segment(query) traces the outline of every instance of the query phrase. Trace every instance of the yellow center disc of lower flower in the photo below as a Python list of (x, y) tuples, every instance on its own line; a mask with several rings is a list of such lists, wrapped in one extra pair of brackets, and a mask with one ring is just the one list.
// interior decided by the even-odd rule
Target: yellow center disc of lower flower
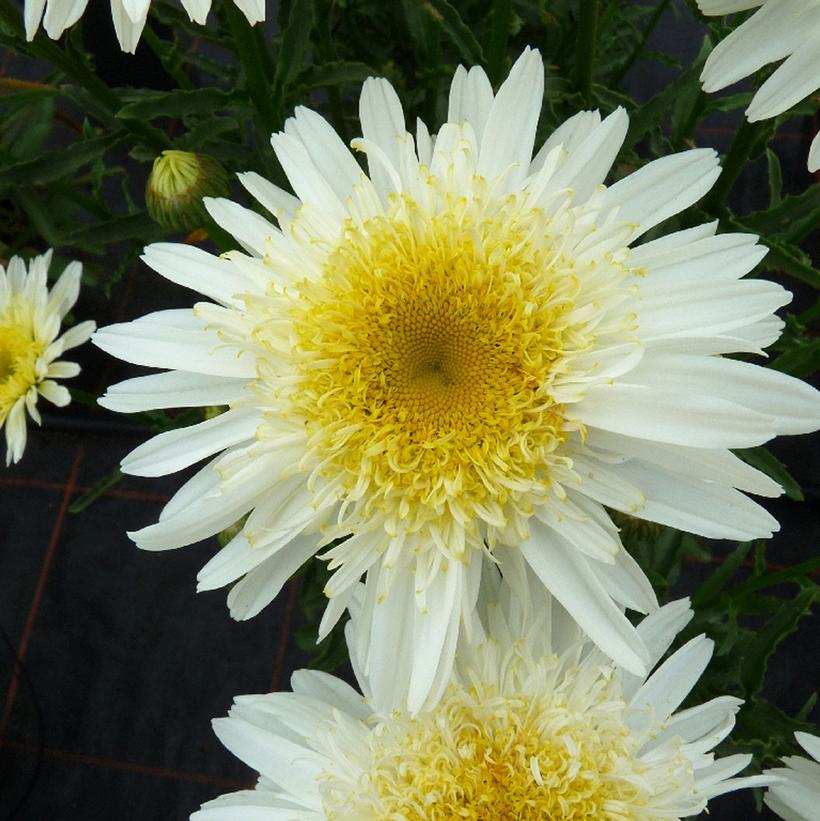
[(565, 367), (564, 350), (586, 342), (567, 321), (578, 285), (576, 277), (544, 235), (544, 216), (535, 210), (524, 211), (511, 196), (490, 216), (454, 198), (450, 208), (429, 217), (409, 197), (395, 197), (389, 214), (347, 227), (342, 241), (328, 256), (321, 279), (302, 282), (292, 312), (296, 341), (293, 356), (300, 377), (290, 394), (291, 408), (305, 423), (325, 476), (342, 475), (348, 498), (364, 500), (369, 517), (379, 512), (403, 532), (436, 532), (448, 544), (448, 523), (482, 519), (491, 527), (504, 527), (512, 507), (527, 508), (548, 484), (547, 465), (568, 432), (562, 407), (550, 399), (550, 384)]
[[(377, 725), (368, 736), (368, 755), (356, 759), (365, 769), (363, 775), (343, 777), (327, 776), (319, 783), (327, 819), (367, 818), (376, 821), (534, 821), (621, 821), (654, 817), (647, 805), (652, 791), (666, 786), (652, 783), (637, 757), (637, 744), (624, 722), (625, 704), (604, 682), (604, 687), (581, 703), (569, 705), (561, 693), (551, 692), (502, 695), (495, 686), (451, 687), (437, 707), (416, 717), (394, 714)], [(687, 777), (686, 761), (680, 760), (681, 777)]]
[(36, 362), (42, 351), (29, 332), (19, 324), (0, 316), (0, 422), (4, 419), (16, 400), (27, 392), (30, 387), (38, 381), (36, 375)]

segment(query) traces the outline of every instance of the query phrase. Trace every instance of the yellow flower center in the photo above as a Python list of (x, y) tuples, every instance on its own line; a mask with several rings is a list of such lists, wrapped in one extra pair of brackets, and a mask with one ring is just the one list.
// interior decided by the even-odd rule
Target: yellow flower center
[[(671, 783), (653, 783), (657, 774), (638, 759), (640, 743), (624, 723), (625, 704), (620, 695), (620, 687), (613, 678), (601, 678), (591, 691), (578, 698), (558, 683), (558, 689), (527, 690), (510, 695), (499, 692), (499, 686), (482, 683), (469, 687), (452, 685), (437, 707), (414, 718), (398, 713), (382, 720), (367, 736), (367, 753), (356, 758), (364, 773), (325, 774), (319, 782), (326, 817), (331, 821), (353, 818), (413, 821), (591, 821), (647, 821), (661, 816), (652, 811), (652, 793), (665, 791)], [(663, 769), (663, 777), (683, 783), (691, 782), (691, 767), (682, 755), (674, 754)]]
[(29, 329), (20, 322), (13, 319), (10, 312), (0, 315), (0, 422), (4, 421), (16, 401), (28, 391), (30, 387), (38, 382), (36, 364), (43, 351), (41, 345), (37, 343)]
[(464, 548), (464, 538), (453, 537), (452, 527), (461, 528), (476, 542), (474, 519), (482, 520), (489, 531), (506, 527), (511, 517), (528, 517), (549, 489), (549, 466), (572, 426), (565, 421), (564, 407), (550, 398), (551, 382), (567, 370), (567, 353), (588, 347), (591, 339), (568, 320), (579, 285), (575, 270), (560, 255), (545, 230), (546, 218), (536, 209), (526, 209), (511, 195), (488, 211), (484, 203), (447, 194), (447, 207), (430, 216), (408, 195), (394, 196), (387, 214), (360, 223), (348, 222), (341, 242), (328, 254), (321, 278), (299, 282), (290, 310), (295, 336), (292, 357), (298, 377), (289, 392), (289, 415), (306, 425), (312, 450), (326, 477), (341, 477), (348, 499), (362, 502), (362, 515), (382, 514), (387, 531), (433, 535), (439, 544)]

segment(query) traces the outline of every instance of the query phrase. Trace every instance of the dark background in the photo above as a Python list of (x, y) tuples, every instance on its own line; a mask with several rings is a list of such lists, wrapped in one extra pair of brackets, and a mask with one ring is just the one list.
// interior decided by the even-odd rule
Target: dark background
[[(43, 401), (44, 428), (32, 428), (23, 462), (0, 473), (0, 821), (13, 812), (17, 821), (108, 819), (185, 819), (207, 798), (253, 784), (254, 774), (222, 748), (210, 730), (210, 718), (224, 714), (236, 694), (287, 688), (290, 672), (307, 661), (291, 637), (301, 621), (296, 582), (290, 584), (272, 605), (251, 622), (235, 623), (228, 616), (222, 591), (195, 596), (195, 574), (216, 549), (215, 541), (164, 553), (138, 551), (124, 533), (155, 521), (161, 508), (186, 476), (153, 480), (126, 477), (82, 513), (69, 513), (69, 505), (112, 470), (148, 434), (126, 418), (77, 405), (53, 414)], [(784, 499), (766, 504), (784, 525), (768, 553), (775, 566), (799, 562), (817, 553), (818, 450), (811, 439), (799, 438), (779, 442), (775, 449), (802, 484), (808, 501), (798, 504)], [(137, 264), (107, 300), (98, 289), (85, 289), (74, 312), (76, 319), (95, 318), (99, 325), (132, 319), (152, 310), (190, 305), (195, 296)], [(790, 713), (800, 708), (820, 681), (820, 619), (814, 616), (778, 650), (771, 663), (766, 686), (769, 696)], [(93, 2), (83, 21), (109, 83), (126, 84), (139, 73), (139, 85), (152, 85), (152, 61), (142, 45), (135, 58), (120, 53), (112, 32), (107, 2)], [(772, 144), (782, 161), (786, 190), (799, 191), (812, 182), (804, 167), (813, 123), (795, 120), (786, 124)], [(70, 384), (94, 393), (137, 372), (88, 345), (74, 352), (84, 373)], [(702, 35), (690, 17), (668, 14), (655, 36), (654, 47), (687, 60), (696, 52)], [(745, 171), (732, 196), (740, 213), (765, 205), (765, 167)], [(674, 75), (672, 68), (643, 62), (630, 75), (631, 92), (645, 100)], [(725, 151), (739, 122), (736, 116), (714, 115), (697, 134), (697, 144)], [(756, 817), (751, 792), (712, 801), (712, 819), (774, 818), (769, 813)], [(693, 563), (675, 589), (680, 596), (693, 591), (712, 568)], [(19, 65), (6, 58), (0, 70), (11, 75)], [(720, 544), (716, 552), (718, 563), (732, 545)], [(798, 293), (798, 305), (809, 297)]]

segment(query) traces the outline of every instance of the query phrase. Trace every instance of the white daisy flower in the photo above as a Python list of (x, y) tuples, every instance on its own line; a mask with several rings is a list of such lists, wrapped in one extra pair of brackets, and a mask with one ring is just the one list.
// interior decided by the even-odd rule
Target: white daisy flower
[[(50, 38), (58, 39), (66, 29), (79, 20), (86, 8), (88, 0), (24, 0), (24, 21), (27, 40), (33, 40), (42, 20), (43, 27)], [(151, 0), (110, 0), (112, 18), (117, 38), (123, 52), (134, 53), (145, 25)], [(252, 25), (265, 20), (265, 0), (232, 0)], [(211, 6), (211, 0), (180, 0), (191, 22), (204, 25)]]
[(727, 450), (758, 445), (778, 434), (809, 431), (820, 425), (820, 402), (814, 389), (782, 374), (718, 354), (759, 352), (781, 333), (774, 311), (791, 297), (771, 282), (742, 279), (766, 254), (751, 234), (716, 235), (713, 222), (630, 248), (637, 237), (702, 197), (719, 175), (715, 152), (697, 149), (655, 161), (608, 188), (602, 184), (628, 130), (626, 113), (581, 112), (556, 130), (532, 158), (545, 74), (537, 51), (526, 50), (495, 97), (484, 71), (457, 69), (451, 89), (449, 117), (434, 139), (420, 121), (415, 139), (406, 131), (400, 102), (387, 80), (370, 78), (363, 88), (360, 111), (364, 137), (352, 144), (368, 156), (368, 177), (324, 118), (303, 108), (271, 142), (298, 196), (294, 197), (253, 173), (242, 175), (243, 184), (279, 220), (279, 226), (227, 199), (205, 200), (211, 216), (246, 249), (216, 257), (193, 247), (162, 243), (148, 248), (143, 259), (159, 273), (215, 300), (105, 328), (94, 336), (99, 347), (131, 363), (174, 370), (113, 385), (100, 403), (116, 411), (225, 404), (228, 411), (193, 427), (162, 433), (123, 460), (125, 473), (157, 477), (211, 459), (163, 510), (159, 522), (131, 534), (138, 546), (151, 550), (173, 549), (206, 538), (250, 513), (239, 535), (204, 567), (198, 578), (200, 591), (235, 583), (227, 601), (236, 619), (258, 614), (299, 566), (323, 547), (332, 572), (321, 636), (338, 620), (363, 573), (374, 655), (388, 657), (401, 645), (412, 660), (412, 704), (421, 705), (439, 666), (450, 666), (462, 616), (469, 617), (478, 593), (482, 555), (488, 551), (511, 576), (528, 564), (597, 644), (633, 673), (646, 672), (647, 651), (621, 607), (649, 612), (657, 606), (650, 584), (623, 548), (605, 507), (714, 538), (741, 539), (769, 536), (778, 524), (739, 490), (778, 496), (780, 487)]
[[(746, 112), (747, 119), (752, 122), (768, 119), (788, 110), (820, 87), (820, 0), (697, 0), (701, 12), (707, 15), (720, 15), (761, 7), (714, 49), (707, 59), (701, 78), (704, 90), (710, 93), (724, 88), (754, 73), (771, 62), (784, 61), (764, 83), (754, 96)], [(811, 143), (808, 162), (809, 171), (820, 170), (820, 134)]]
[(795, 738), (800, 745), (814, 760), (796, 756), (787, 757), (782, 760), (787, 767), (770, 769), (765, 774), (778, 776), (778, 781), (772, 784), (764, 796), (764, 801), (769, 808), (786, 821), (816, 821), (820, 816), (820, 737), (802, 732), (795, 732)]
[(23, 454), (27, 440), (26, 411), (38, 425), (41, 421), (37, 406), (39, 395), (60, 407), (70, 403), (70, 392), (54, 380), (76, 376), (81, 370), (76, 363), (59, 360), (64, 352), (87, 341), (96, 327), (93, 321), (82, 322), (59, 336), (61, 322), (78, 298), (82, 268), (79, 262), (70, 262), (50, 292), (47, 283), (47, 274), (52, 255), (50, 251), (31, 260), (27, 271), (25, 262), (19, 257), (12, 257), (6, 270), (0, 264), (0, 428), (5, 427), (6, 449), (6, 464), (19, 461)]
[[(224, 795), (204, 805), (191, 821), (376, 819), (494, 821), (549, 819), (608, 821), (678, 819), (702, 812), (713, 797), (741, 788), (770, 783), (766, 776), (734, 778), (752, 759), (747, 754), (715, 758), (711, 750), (731, 732), (741, 701), (728, 695), (676, 712), (710, 661), (714, 643), (701, 635), (684, 645), (649, 676), (635, 676), (612, 664), (583, 637), (541, 587), (534, 616), (521, 612), (519, 596), (502, 585), (499, 606), (487, 608), (481, 625), (489, 635), (460, 645), (453, 674), (444, 681), (441, 701), (415, 715), (401, 702), (374, 707), (371, 681), (383, 671), (356, 669), (363, 696), (334, 676), (308, 670), (297, 671), (292, 678), (293, 692), (238, 696), (228, 717), (214, 721), (215, 732), (229, 750), (261, 774), (256, 789)], [(686, 599), (667, 605), (645, 619), (638, 628), (649, 649), (652, 668), (693, 614)], [(386, 675), (394, 675), (398, 653), (380, 661)], [(358, 663), (355, 630), (349, 644), (354, 664)]]

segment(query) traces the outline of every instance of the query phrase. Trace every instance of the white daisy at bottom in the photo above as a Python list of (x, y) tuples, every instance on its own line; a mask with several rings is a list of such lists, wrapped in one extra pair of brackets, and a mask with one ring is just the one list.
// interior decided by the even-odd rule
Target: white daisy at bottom
[(76, 376), (80, 371), (78, 364), (58, 359), (67, 351), (87, 341), (95, 329), (94, 321), (81, 322), (59, 337), (61, 323), (78, 298), (82, 269), (80, 262), (71, 262), (49, 292), (47, 274), (52, 255), (50, 251), (31, 260), (29, 266), (19, 257), (12, 257), (6, 269), (0, 264), (0, 429), (4, 428), (7, 447), (6, 464), (19, 461), (23, 454), (27, 440), (26, 413), (39, 425), (40, 419), (36, 404), (40, 395), (60, 408), (70, 403), (70, 393), (55, 380)]
[[(317, 671), (297, 670), (292, 679), (293, 692), (238, 696), (228, 717), (215, 720), (214, 729), (226, 747), (261, 774), (256, 789), (224, 795), (204, 805), (191, 821), (277, 821), (335, 819), (378, 821), (549, 819), (614, 821), (683, 818), (704, 810), (711, 798), (736, 789), (770, 783), (766, 776), (734, 778), (752, 758), (740, 754), (717, 759), (710, 752), (732, 729), (741, 701), (727, 695), (675, 713), (708, 664), (714, 644), (702, 635), (688, 642), (647, 676), (632, 675), (611, 662), (585, 638), (565, 611), (536, 584), (526, 607), (507, 585), (489, 580), (470, 642), (462, 638), (451, 678), (436, 706), (413, 715), (401, 703), (385, 714), (373, 711), (369, 672), (361, 669), (356, 620), (348, 624), (348, 646), (363, 696), (338, 678)], [(687, 599), (667, 605), (644, 619), (638, 628), (655, 665), (692, 615)]]
[(764, 798), (766, 805), (779, 816), (787, 821), (816, 821), (820, 816), (820, 737), (802, 732), (797, 732), (794, 737), (800, 745), (815, 761), (797, 756), (785, 757), (783, 761), (786, 766), (767, 771), (767, 774), (778, 776), (781, 780), (770, 787)]

